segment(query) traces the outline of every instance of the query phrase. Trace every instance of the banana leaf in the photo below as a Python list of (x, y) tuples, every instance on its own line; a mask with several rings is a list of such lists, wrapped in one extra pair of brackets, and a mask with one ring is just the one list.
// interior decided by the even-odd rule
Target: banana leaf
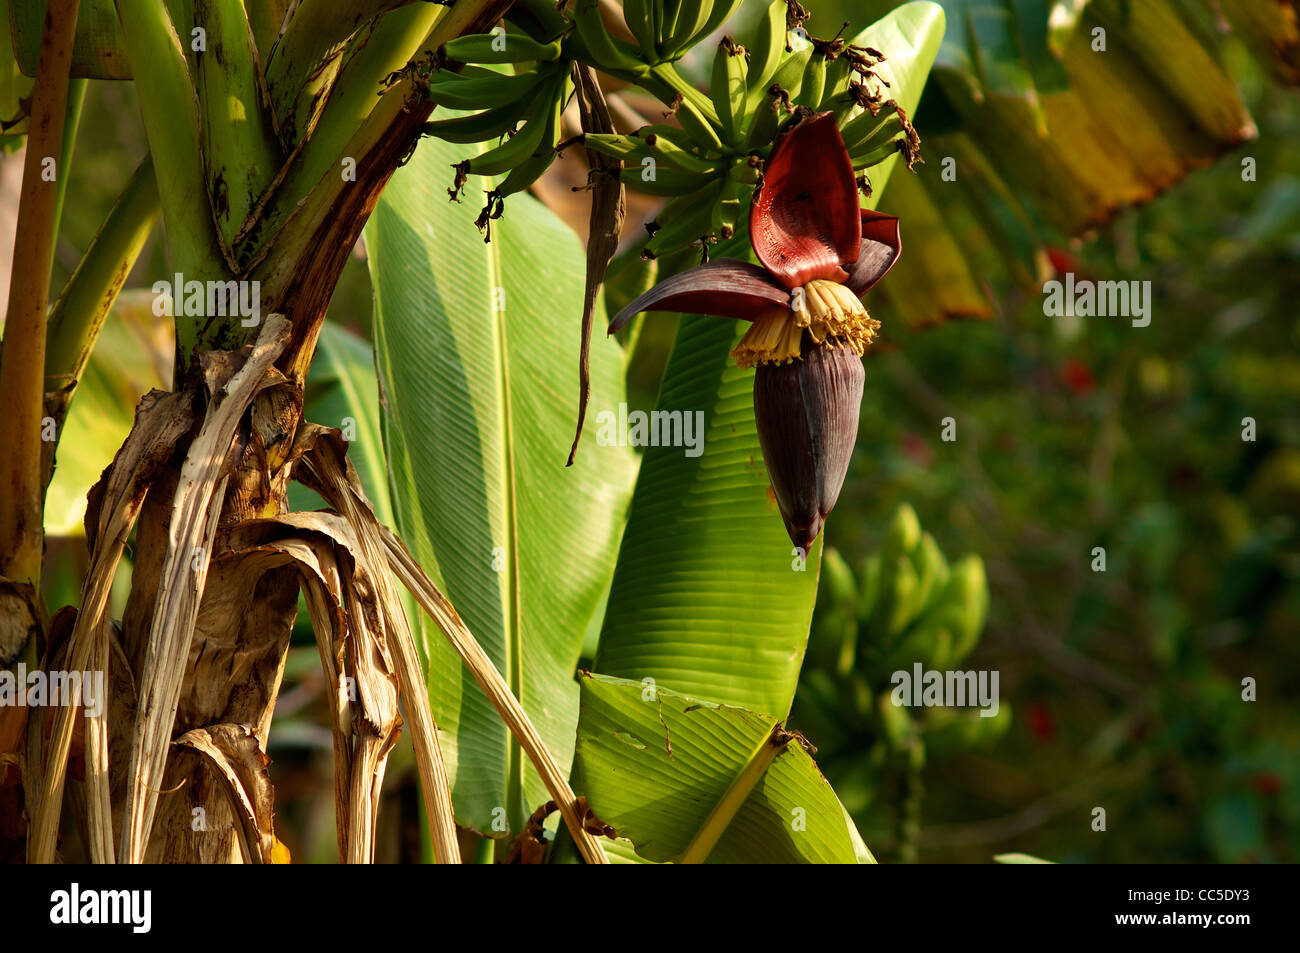
[[(855, 863), (872, 861), (853, 824), (798, 737), (786, 739), (768, 765), (762, 762), (778, 721), (742, 708), (718, 705), (666, 690), (651, 691), (638, 682), (582, 673), (582, 715), (575, 769), (578, 792), (586, 795), (595, 814), (633, 844), (641, 857), (654, 862), (682, 861), (703, 838), (716, 833), (717, 841), (706, 854), (708, 863)], [(723, 798), (735, 785), (739, 793), (731, 806)]]
[[(396, 526), (415, 556), (446, 594), (502, 673), (562, 768), (572, 759), (578, 690), (573, 678), (585, 630), (609, 580), (637, 464), (631, 448), (599, 445), (593, 412), (576, 464), (565, 469), (577, 401), (576, 370), (585, 258), (576, 236), (546, 208), (527, 195), (511, 196), (487, 243), (473, 225), (479, 206), (472, 193), (463, 204), (447, 201), (453, 166), (475, 148), (427, 139), (391, 181), (364, 232), (374, 296), (374, 336), (383, 431)], [(520, 831), (527, 816), (549, 798), (543, 785), (458, 657), (421, 618), (429, 689), (459, 822), (492, 837)], [(624, 356), (616, 340), (601, 338), (591, 347), (592, 410), (617, 409), (624, 398)]]

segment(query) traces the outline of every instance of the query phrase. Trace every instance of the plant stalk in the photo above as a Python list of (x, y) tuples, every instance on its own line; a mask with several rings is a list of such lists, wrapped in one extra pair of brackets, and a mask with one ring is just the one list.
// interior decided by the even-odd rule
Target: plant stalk
[(38, 585), (43, 553), (43, 482), (41, 472), (46, 322), (53, 252), (56, 238), (59, 181), (65, 170), (56, 166), (54, 181), (46, 181), (47, 160), (56, 161), (62, 152), (71, 63), (79, 0), (51, 0), (47, 13), (39, 58), (19, 206), (3, 351), (0, 355), (0, 405), (4, 410), (9, 438), (0, 459), (0, 575), (22, 585)]

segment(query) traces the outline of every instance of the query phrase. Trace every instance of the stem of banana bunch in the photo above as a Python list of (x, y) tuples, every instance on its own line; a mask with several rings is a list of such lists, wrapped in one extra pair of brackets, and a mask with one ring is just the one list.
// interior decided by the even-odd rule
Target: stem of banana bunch
[(901, 753), (904, 761), (903, 795), (900, 807), (899, 830), (899, 859), (901, 863), (914, 864), (918, 859), (918, 846), (921, 824), (921, 813), (924, 790), (923, 774), (925, 762), (925, 746), (921, 738), (912, 738)]
[[(6, 414), (9, 437), (0, 460), (0, 576), (35, 589), (39, 582), (43, 552), (43, 484), (41, 468), (47, 311), (61, 177), (67, 172), (56, 164), (62, 153), (70, 73), (79, 0), (51, 0), (47, 11), (38, 62), (20, 198), (3, 351), (0, 355), (0, 405)], [(49, 175), (49, 163), (56, 163), (52, 180)]]

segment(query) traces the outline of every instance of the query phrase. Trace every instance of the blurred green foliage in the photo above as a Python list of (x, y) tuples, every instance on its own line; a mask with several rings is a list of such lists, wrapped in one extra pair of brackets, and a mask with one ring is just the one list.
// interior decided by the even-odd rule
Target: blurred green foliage
[[(867, 359), (867, 387), (855, 460), (827, 535), (851, 564), (880, 549), (891, 510), (907, 500), (945, 551), (979, 553), (987, 565), (991, 597), (987, 633), (965, 667), (1001, 670), (1001, 693), (1017, 710), (1008, 738), (991, 751), (960, 754), (927, 771), (920, 860), (977, 861), (1016, 850), (1059, 861), (1120, 862), (1300, 861), (1300, 407), (1300, 151), (1300, 106), (1295, 95), (1270, 84), (1254, 62), (1229, 43), (1226, 53), (1261, 132), (1258, 139), (1097, 233), (1052, 248), (1053, 263), (1079, 279), (1152, 281), (1153, 317), (1147, 328), (1123, 318), (1044, 316), (1042, 296), (995, 286), (1000, 307), (993, 321), (954, 323), (926, 333), (903, 331), (906, 292), (872, 312), (883, 321), (884, 346)], [(891, 857), (889, 811), (870, 808), (856, 818), (866, 840), (883, 860)], [(1107, 831), (1092, 830), (1093, 808), (1106, 808)], [(944, 417), (955, 419), (955, 441), (941, 440)], [(1255, 680), (1256, 701), (1243, 700), (1243, 679)], [(1105, 571), (1094, 571), (1094, 548), (1105, 549)], [(1243, 439), (1245, 417), (1255, 420), (1254, 440)]]

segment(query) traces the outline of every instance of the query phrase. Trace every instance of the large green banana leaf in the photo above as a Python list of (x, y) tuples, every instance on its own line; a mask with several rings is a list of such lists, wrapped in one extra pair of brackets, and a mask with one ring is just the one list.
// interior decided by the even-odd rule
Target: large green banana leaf
[[(728, 353), (745, 329), (740, 322), (694, 316), (682, 319), (657, 400), (660, 411), (702, 412), (706, 430), (702, 456), (688, 457), (682, 447), (659, 447), (646, 450), (612, 587), (594, 670), (630, 679), (654, 678), (661, 687), (783, 718), (790, 708), (807, 639), (816, 590), (821, 548), (819, 540), (801, 570), (771, 495), (751, 409), (753, 371), (737, 368)], [(917, 1), (898, 10), (866, 30), (854, 41), (883, 51), (888, 58), (881, 71), (909, 113), (914, 109), (944, 33), (944, 13), (936, 4)], [(743, 238), (719, 245), (715, 256), (748, 257), (748, 241)], [(881, 195), (895, 160), (871, 170), (875, 199)], [(833, 514), (825, 534), (835, 535), (836, 520)]]
[(732, 809), (715, 810), (734, 782), (745, 783), (744, 771), (768, 745), (777, 720), (741, 708), (716, 705), (673, 692), (651, 690), (637, 682), (584, 674), (581, 679), (582, 709), (575, 770), (580, 791), (587, 796), (596, 815), (633, 843), (644, 858), (659, 862), (678, 860), (708, 827), (723, 830), (706, 858), (713, 863), (854, 863), (871, 858), (831, 788), (797, 737), (784, 745), (765, 768), (757, 767), (748, 792)]
[[(585, 258), (575, 234), (527, 194), (510, 197), (486, 244), (474, 225), (480, 197), (471, 191), (462, 205), (447, 201), (453, 166), (475, 148), (427, 140), (389, 184), (365, 232), (375, 303), (374, 337), (395, 525), (412, 552), (447, 595), (506, 679), (562, 767), (572, 759), (577, 708), (575, 670), (585, 630), (610, 576), (635, 472), (635, 456), (629, 447), (600, 445), (594, 424), (601, 411), (616, 412), (624, 397), (624, 358), (618, 342), (598, 335), (591, 352), (592, 394), (587, 434), (574, 467), (565, 468), (577, 403), (577, 363)], [(431, 703), (440, 728), (458, 821), (493, 837), (522, 829), (522, 822), (549, 797), (488, 701), (439, 634), (422, 619)]]

